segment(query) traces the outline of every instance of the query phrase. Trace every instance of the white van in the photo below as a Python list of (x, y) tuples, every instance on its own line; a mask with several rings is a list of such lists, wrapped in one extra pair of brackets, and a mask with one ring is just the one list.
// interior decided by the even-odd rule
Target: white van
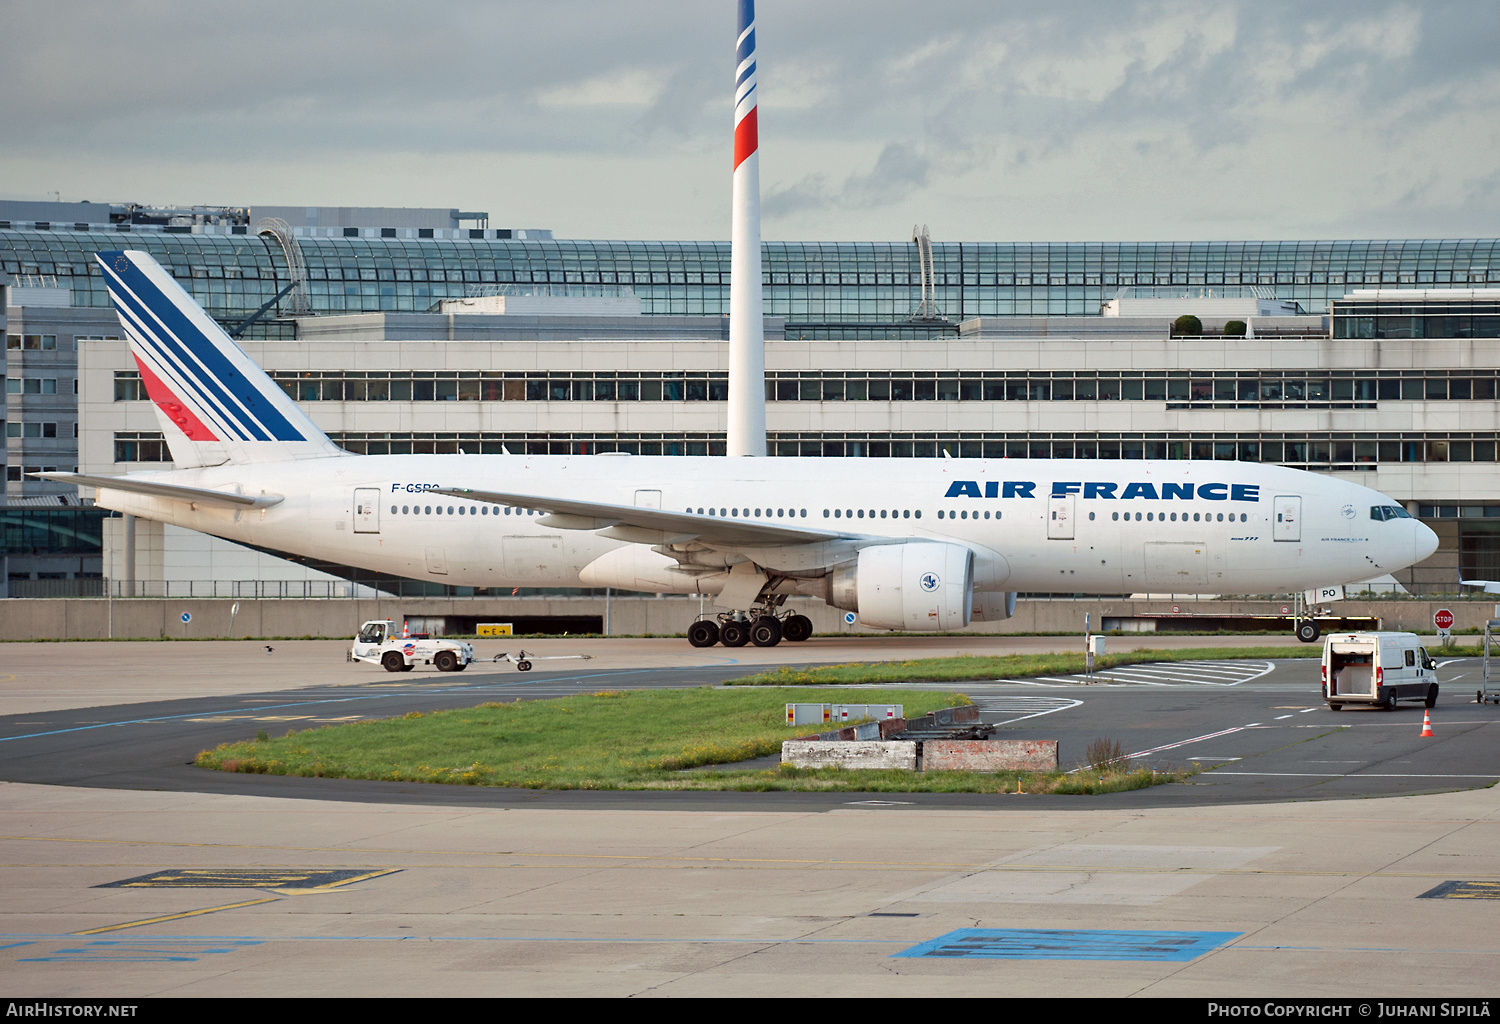
[(1439, 690), (1436, 680), (1436, 665), (1419, 642), (1416, 634), (1399, 632), (1332, 633), (1326, 637), (1322, 662), (1322, 693), (1331, 710), (1340, 710), (1346, 704), (1374, 705), (1394, 711), (1397, 701), (1422, 701), (1427, 708), (1436, 706)]

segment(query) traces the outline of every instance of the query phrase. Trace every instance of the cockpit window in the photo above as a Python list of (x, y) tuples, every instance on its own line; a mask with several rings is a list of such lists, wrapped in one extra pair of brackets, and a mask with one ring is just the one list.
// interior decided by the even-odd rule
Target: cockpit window
[(1385, 521), (1402, 518), (1411, 518), (1410, 513), (1400, 506), (1372, 506), (1370, 510), (1370, 519), (1377, 521)]

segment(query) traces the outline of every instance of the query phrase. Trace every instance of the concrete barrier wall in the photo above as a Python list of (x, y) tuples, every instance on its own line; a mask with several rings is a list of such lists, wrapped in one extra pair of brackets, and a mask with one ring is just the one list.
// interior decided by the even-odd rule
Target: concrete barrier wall
[[(356, 599), (237, 599), (240, 607), (231, 627), (232, 598), (106, 598), (6, 599), (0, 602), (0, 639), (202, 638), (295, 636), (346, 637), (367, 619), (457, 616), (502, 622), (532, 616), (605, 616), (603, 598), (476, 598)], [(1039, 633), (1081, 633), (1086, 612), (1097, 631), (1104, 619), (1156, 618), (1191, 629), (1199, 618), (1277, 615), (1285, 601), (1077, 600), (1022, 601), (1009, 621), (972, 624), (965, 632), (976, 634)], [(1453, 610), (1456, 629), (1481, 628), (1497, 609), (1493, 600), (1443, 601), (1340, 601), (1331, 606), (1341, 616), (1374, 618), (1382, 629), (1432, 632), (1432, 613), (1442, 606)], [(611, 635), (682, 634), (699, 613), (698, 598), (630, 598), (612, 599), (609, 605)], [(810, 599), (787, 601), (787, 606), (811, 617), (818, 634), (876, 632), (844, 624), (842, 612)], [(1150, 632), (1121, 642), (1150, 645)]]
[(922, 771), (955, 770), (986, 772), (1013, 771), (1056, 771), (1059, 765), (1058, 740), (1017, 741), (1009, 740), (929, 740), (922, 743)]
[(782, 746), (782, 764), (800, 768), (824, 768), (837, 766), (849, 769), (916, 769), (917, 745), (915, 741), (856, 741), (788, 740)]

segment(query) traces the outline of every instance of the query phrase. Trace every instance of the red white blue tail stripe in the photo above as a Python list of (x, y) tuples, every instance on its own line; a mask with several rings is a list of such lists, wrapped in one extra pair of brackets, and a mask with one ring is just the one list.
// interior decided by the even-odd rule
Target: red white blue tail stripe
[[(286, 443), (301, 443), (299, 452), (281, 451), (281, 457), (338, 453), (338, 449), (148, 253), (137, 251), (106, 251), (95, 254), (152, 402), (187, 443), (219, 445), (227, 458), (248, 443), (268, 443), (279, 450)], [(174, 446), (174, 461), (184, 462)]]
[(735, 97), (735, 141), (733, 167), (737, 170), (745, 159), (758, 151), (755, 36), (754, 11), (753, 0), (738, 0), (737, 63)]

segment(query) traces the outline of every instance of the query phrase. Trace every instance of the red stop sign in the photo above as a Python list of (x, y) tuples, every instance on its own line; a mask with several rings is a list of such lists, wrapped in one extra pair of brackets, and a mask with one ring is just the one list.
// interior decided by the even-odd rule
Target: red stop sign
[(1434, 625), (1439, 629), (1446, 630), (1452, 627), (1454, 620), (1454, 616), (1450, 609), (1439, 609), (1434, 613), (1433, 618)]

